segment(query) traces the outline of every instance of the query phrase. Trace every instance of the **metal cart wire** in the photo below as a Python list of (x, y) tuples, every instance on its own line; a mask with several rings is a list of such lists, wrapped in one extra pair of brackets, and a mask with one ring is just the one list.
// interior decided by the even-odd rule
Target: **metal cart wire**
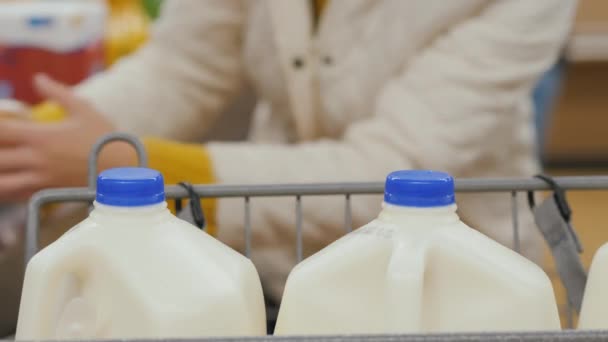
[[(351, 196), (384, 193), (384, 182), (367, 183), (284, 184), (235, 186), (227, 185), (193, 185), (194, 192), (201, 198), (241, 197), (244, 202), (243, 224), (245, 239), (245, 256), (251, 256), (251, 211), (250, 199), (257, 197), (293, 197), (295, 201), (294, 216), (294, 228), (296, 232), (295, 253), (298, 261), (303, 259), (302, 236), (302, 196), (344, 196), (344, 228), (346, 233), (352, 231), (351, 208)], [(29, 202), (28, 208), (25, 245), (25, 264), (39, 250), (39, 240), (40, 210), (44, 204), (63, 202), (92, 202), (95, 197), (95, 185), (98, 155), (106, 144), (115, 141), (126, 141), (134, 147), (138, 155), (140, 166), (147, 166), (147, 158), (144, 146), (137, 138), (123, 133), (113, 133), (102, 138), (94, 146), (89, 157), (89, 187), (77, 188), (47, 189), (36, 193)], [(567, 330), (558, 332), (466, 334), (375, 336), (327, 336), (248, 338), (253, 341), (271, 339), (275, 341), (295, 342), (304, 341), (350, 342), (411, 341), (571, 341), (608, 340), (608, 331), (580, 331)], [(539, 179), (531, 178), (520, 179), (505, 178), (492, 179), (456, 179), (456, 192), (503, 192), (510, 195), (513, 227), (513, 245), (515, 250), (520, 250), (517, 196), (530, 191), (552, 190), (549, 184)], [(558, 177), (553, 180), (564, 190), (608, 190), (608, 176), (595, 176), (593, 177)], [(166, 198), (173, 199), (187, 198), (189, 194), (185, 188), (178, 186), (166, 186)], [(207, 339), (207, 341), (224, 341), (224, 339)]]

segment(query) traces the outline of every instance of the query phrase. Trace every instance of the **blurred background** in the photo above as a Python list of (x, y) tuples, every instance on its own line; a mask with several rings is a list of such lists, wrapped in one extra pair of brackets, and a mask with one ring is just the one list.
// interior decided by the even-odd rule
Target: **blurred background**
[[(58, 6), (56, 0), (38, 2), (39, 10), (10, 8), (10, 4), (29, 2), (26, 0), (0, 0), (7, 8), (0, 9), (0, 99), (12, 98), (33, 104), (41, 100), (32, 89), (30, 79), (34, 73), (44, 71), (59, 80), (69, 84), (75, 84), (96, 72), (103, 70), (123, 57), (135, 51), (146, 40), (153, 22), (158, 16), (163, 0), (115, 0), (83, 1), (80, 6)], [(600, 168), (608, 165), (608, 135), (604, 134), (606, 105), (608, 101), (603, 91), (608, 83), (608, 2), (601, 0), (581, 0), (572, 36), (564, 50), (563, 59), (541, 79), (534, 95), (537, 115), (534, 124), (537, 128), (539, 140), (539, 153), (545, 166), (554, 169)], [(236, 140), (244, 137), (253, 100), (249, 91), (244, 89), (243, 94), (218, 124), (218, 129), (212, 130), (214, 138)], [(229, 127), (224, 123), (233, 121), (231, 115), (239, 115), (242, 127)], [(49, 18), (66, 22), (61, 25), (51, 25)], [(17, 19), (27, 23), (26, 27), (17, 23)], [(105, 5), (101, 7), (93, 5), (96, 1)]]
[(554, 168), (608, 167), (608, 136), (604, 133), (608, 119), (607, 110), (608, 101), (605, 90), (608, 83), (608, 2), (601, 0), (580, 0), (578, 14), (572, 35), (565, 51), (565, 61), (561, 77), (554, 78), (561, 89), (556, 95), (552, 103), (545, 109), (544, 142), (542, 152), (546, 166)]
[[(26, 0), (0, 0), (0, 99), (15, 99), (34, 105), (40, 100), (31, 87), (30, 79), (36, 72), (45, 72), (64, 83), (75, 84), (118, 61), (123, 57), (135, 51), (147, 38), (151, 28), (159, 13), (163, 0), (116, 0), (82, 1), (76, 6), (56, 6), (57, 0), (37, 2), (38, 8), (32, 12), (32, 8), (21, 9), (11, 4), (28, 2)], [(534, 93), (536, 116), (533, 123), (538, 133), (539, 157), (548, 173), (556, 175), (577, 174), (606, 174), (608, 170), (608, 95), (608, 0), (581, 0), (575, 25), (568, 43), (565, 47), (561, 61), (544, 75)], [(575, 214), (573, 220), (585, 246), (584, 261), (588, 265), (595, 250), (608, 239), (608, 231), (601, 222), (608, 222), (604, 209), (608, 201), (608, 192), (571, 192), (569, 196)], [(206, 139), (223, 140), (239, 140), (245, 137), (254, 100), (252, 92), (246, 87), (239, 98), (228, 109)], [(6, 291), (12, 286), (0, 282), (0, 305), (8, 308), (16, 304), (7, 302), (12, 295)], [(0, 338), (3, 330), (3, 320), (12, 320), (12, 313), (3, 313), (0, 307)], [(0, 275), (20, 271), (8, 269), (0, 259)], [(561, 296), (563, 290), (558, 286), (557, 295)], [(56, 19), (62, 25), (51, 25)]]

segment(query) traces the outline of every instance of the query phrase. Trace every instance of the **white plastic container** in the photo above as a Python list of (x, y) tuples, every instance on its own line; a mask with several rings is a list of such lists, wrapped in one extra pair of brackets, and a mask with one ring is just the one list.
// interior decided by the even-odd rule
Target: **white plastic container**
[(578, 329), (608, 329), (608, 244), (604, 244), (595, 254), (589, 271), (578, 324)]
[(544, 330), (560, 329), (559, 317), (551, 282), (540, 268), (523, 257), (462, 223), (456, 214), (453, 179), (448, 174), (430, 171), (398, 171), (389, 175), (386, 182), (385, 202), (378, 218), (367, 225), (349, 234), (297, 265), (288, 278), (275, 331), (276, 335), (309, 334), (356, 334), (479, 331)]
[(162, 175), (156, 171), (142, 168), (120, 168), (102, 172), (98, 179), (95, 207), (90, 216), (52, 244), (37, 254), (28, 264), (20, 307), (16, 339), (23, 340), (54, 339), (103, 339), (265, 335), (266, 331), (265, 310), (261, 285), (257, 271), (249, 260), (194, 226), (173, 216), (166, 207)]

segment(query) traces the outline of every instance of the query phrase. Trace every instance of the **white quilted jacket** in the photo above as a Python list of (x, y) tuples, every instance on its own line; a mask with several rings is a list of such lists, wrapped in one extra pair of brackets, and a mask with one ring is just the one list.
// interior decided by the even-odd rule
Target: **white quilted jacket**
[[(538, 171), (534, 156), (531, 117), (531, 89), (540, 74), (554, 62), (569, 31), (576, 0), (334, 0), (329, 3), (317, 29), (313, 29), (309, 0), (169, 0), (148, 46), (78, 90), (123, 129), (143, 135), (155, 135), (183, 140), (195, 140), (209, 127), (244, 79), (251, 81), (259, 97), (248, 142), (207, 144), (217, 179), (222, 183), (294, 183), (348, 181), (381, 181), (391, 170), (417, 168), (445, 170), (458, 177), (529, 176)], [(286, 274), (295, 263), (294, 199), (253, 199), (252, 204), (253, 258), (271, 295), (280, 296)], [(459, 196), (459, 212), (464, 221), (508, 245), (512, 239), (508, 194)], [(303, 199), (305, 255), (317, 250), (343, 233), (343, 198), (309, 198)], [(238, 249), (243, 245), (243, 199), (219, 200), (218, 219), (221, 239)], [(381, 199), (376, 196), (353, 197), (354, 226), (365, 224), (379, 212)], [(527, 215), (522, 214), (521, 234), (527, 254), (538, 258), (541, 246)]]

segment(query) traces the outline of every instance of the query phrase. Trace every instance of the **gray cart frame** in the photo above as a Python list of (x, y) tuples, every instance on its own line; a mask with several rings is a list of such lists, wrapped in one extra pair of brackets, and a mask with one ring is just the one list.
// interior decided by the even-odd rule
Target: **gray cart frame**
[[(380, 194), (384, 191), (384, 182), (365, 183), (274, 184), (262, 185), (194, 185), (194, 192), (202, 198), (241, 197), (244, 201), (243, 223), (245, 238), (245, 256), (251, 256), (251, 232), (250, 199), (256, 197), (291, 197), (295, 198), (294, 223), (296, 232), (295, 251), (298, 262), (302, 259), (302, 197), (309, 196), (331, 195), (344, 197), (344, 232), (352, 231), (351, 210), (351, 195)], [(92, 202), (95, 197), (95, 184), (98, 155), (105, 145), (114, 141), (124, 141), (132, 145), (137, 152), (140, 166), (147, 166), (147, 158), (143, 144), (135, 137), (122, 133), (113, 133), (102, 138), (94, 146), (89, 157), (89, 187), (53, 189), (44, 190), (37, 193), (32, 197), (28, 205), (25, 246), (25, 265), (39, 249), (40, 208), (46, 204), (64, 202)], [(569, 341), (608, 340), (608, 331), (565, 331), (556, 332), (465, 334), (377, 336), (323, 336), (255, 338), (246, 338), (253, 341), (264, 341), (268, 339), (287, 342), (314, 341), (340, 342), (423, 341)], [(455, 187), (457, 192), (503, 192), (510, 195), (513, 227), (513, 243), (515, 251), (519, 251), (518, 197), (522, 192), (551, 190), (550, 186), (542, 180), (533, 178), (486, 178), (482, 179), (456, 179)], [(608, 190), (608, 176), (577, 176), (575, 177), (555, 177), (555, 182), (565, 190)], [(166, 197), (170, 199), (187, 198), (189, 193), (181, 186), (165, 186)], [(205, 339), (205, 341), (229, 341), (232, 339)]]

